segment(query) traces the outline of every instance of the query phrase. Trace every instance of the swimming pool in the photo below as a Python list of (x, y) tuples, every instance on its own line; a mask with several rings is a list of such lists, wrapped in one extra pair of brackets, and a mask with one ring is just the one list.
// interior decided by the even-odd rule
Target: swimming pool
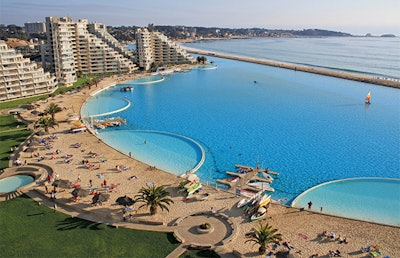
[[(196, 173), (204, 183), (227, 177), (225, 172), (235, 170), (234, 164), (255, 166), (257, 162), (262, 168), (268, 168), (281, 174), (272, 184), (276, 191), (272, 194), (274, 199), (285, 199), (284, 204), (290, 204), (294, 198), (315, 185), (334, 180), (352, 177), (368, 177), (399, 178), (400, 118), (398, 114), (400, 91), (396, 89), (335, 78), (230, 60), (213, 58), (219, 69), (204, 70), (194, 69), (186, 73), (176, 73), (166, 77), (162, 82), (155, 83), (137, 84), (135, 80), (126, 82), (135, 86), (134, 94), (126, 94), (112, 88), (100, 93), (98, 97), (128, 98), (132, 104), (130, 108), (117, 114), (126, 119), (128, 123), (117, 128), (109, 128), (98, 130), (98, 136), (106, 143), (111, 145), (126, 154), (137, 151), (137, 159), (176, 174), (176, 165), (187, 159), (193, 164), (197, 163), (199, 155), (195, 152), (191, 155), (184, 155), (187, 149), (164, 144), (160, 141), (160, 148), (170, 148), (179, 154), (171, 160), (168, 152), (163, 156), (149, 148), (143, 148), (143, 141), (139, 144), (127, 144), (128, 139), (138, 136), (126, 134), (120, 138), (122, 131), (150, 130), (168, 132), (185, 136), (199, 143), (207, 153), (204, 163)], [(368, 106), (364, 105), (364, 98), (369, 89), (374, 94), (373, 103)], [(84, 109), (90, 112), (99, 108), (103, 103), (93, 101)], [(140, 159), (142, 154), (151, 160)], [(182, 171), (190, 169), (194, 165), (190, 165)]]
[(0, 179), (0, 193), (4, 193), (16, 191), (19, 188), (33, 182), (34, 180), (34, 178), (30, 176), (26, 175), (14, 175), (16, 176), (5, 177), (7, 178)]
[(400, 179), (366, 178), (353, 178), (349, 179), (337, 180), (321, 184), (310, 189), (298, 196), (292, 203), (292, 207), (303, 208), (307, 208), (310, 201), (312, 204), (311, 211), (321, 212), (321, 206), (323, 213), (345, 217), (358, 219), (366, 221), (382, 223), (389, 225), (400, 226), (400, 195), (392, 193), (400, 193)]

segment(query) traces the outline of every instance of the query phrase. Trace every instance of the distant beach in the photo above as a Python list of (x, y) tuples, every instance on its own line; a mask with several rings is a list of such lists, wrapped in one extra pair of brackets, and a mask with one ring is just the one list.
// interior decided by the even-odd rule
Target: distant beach
[(352, 80), (367, 83), (379, 85), (396, 88), (400, 88), (400, 81), (384, 78), (368, 76), (360, 74), (337, 71), (295, 64), (286, 63), (263, 59), (260, 59), (242, 56), (229, 54), (220, 53), (191, 48), (185, 46), (181, 46), (188, 52), (200, 55), (212, 56), (229, 59), (248, 62), (276, 67), (317, 74), (328, 76), (335, 77), (348, 80)]

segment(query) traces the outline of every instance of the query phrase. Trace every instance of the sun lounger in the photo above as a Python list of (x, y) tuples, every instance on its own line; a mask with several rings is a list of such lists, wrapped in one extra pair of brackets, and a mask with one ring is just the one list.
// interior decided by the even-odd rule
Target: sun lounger
[(373, 251), (369, 252), (369, 255), (372, 257), (377, 257), (381, 256), (381, 252), (376, 250), (377, 251)]

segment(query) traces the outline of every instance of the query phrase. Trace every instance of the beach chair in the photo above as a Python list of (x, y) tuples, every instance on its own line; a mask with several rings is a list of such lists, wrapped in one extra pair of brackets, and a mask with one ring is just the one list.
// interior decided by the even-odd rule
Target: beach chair
[(369, 256), (375, 258), (373, 257), (377, 257), (381, 256), (381, 252), (377, 250), (373, 251), (371, 251), (369, 252)]

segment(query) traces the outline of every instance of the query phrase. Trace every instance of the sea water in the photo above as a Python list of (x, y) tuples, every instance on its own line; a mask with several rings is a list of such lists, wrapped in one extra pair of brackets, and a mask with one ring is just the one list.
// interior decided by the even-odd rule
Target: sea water
[[(127, 119), (127, 125), (98, 131), (100, 138), (127, 154), (131, 152), (140, 160), (179, 175), (193, 168), (201, 158), (199, 151), (190, 143), (178, 141), (181, 146), (177, 147), (166, 138), (155, 134), (142, 134), (147, 130), (182, 135), (202, 145), (206, 153), (204, 163), (197, 172), (203, 182), (213, 182), (217, 179), (226, 177), (225, 171), (234, 169), (236, 163), (253, 166), (257, 165), (281, 173), (272, 185), (275, 189), (273, 197), (288, 203), (305, 190), (324, 182), (351, 177), (374, 177), (399, 178), (400, 164), (400, 115), (400, 91), (396, 89), (335, 78), (243, 62), (208, 57), (219, 69), (196, 69), (186, 73), (176, 73), (156, 83), (127, 82), (135, 87), (134, 93), (120, 92), (118, 86), (98, 94), (96, 98), (113, 98), (128, 99), (132, 104), (130, 108), (117, 114)], [(94, 115), (102, 104), (94, 101), (84, 107), (86, 115)], [(372, 94), (372, 105), (364, 105), (364, 98), (369, 89)], [(111, 105), (109, 110), (100, 110), (105, 113), (115, 108)], [(186, 164), (179, 167), (173, 164)]]
[(186, 43), (185, 46), (209, 51), (250, 57), (305, 65), (345, 71), (361, 73), (379, 77), (400, 79), (400, 38), (372, 37), (316, 37), (314, 38), (260, 38), (210, 41), (203, 41)]

